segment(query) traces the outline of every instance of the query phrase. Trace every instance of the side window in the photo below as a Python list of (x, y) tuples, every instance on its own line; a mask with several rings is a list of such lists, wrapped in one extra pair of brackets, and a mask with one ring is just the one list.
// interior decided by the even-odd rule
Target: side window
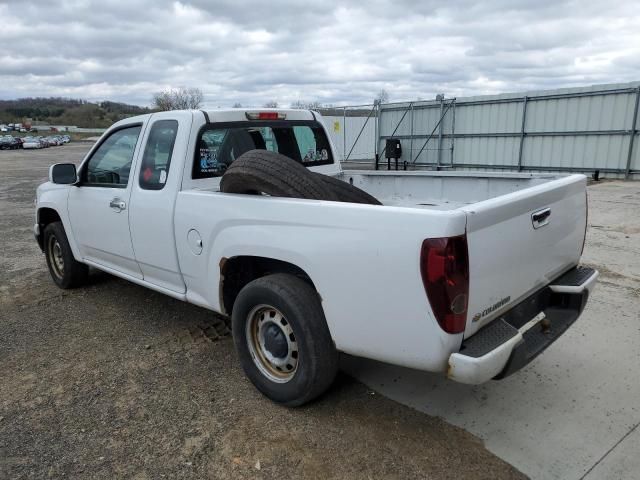
[(205, 130), (202, 134), (199, 143), (196, 162), (194, 165), (193, 178), (207, 178), (221, 175), (227, 169), (227, 163), (222, 160), (221, 154), (221, 149), (228, 136), (228, 129), (214, 129), (210, 130)]
[(178, 128), (178, 122), (175, 120), (159, 120), (152, 124), (145, 148), (140, 171), (139, 182), (141, 188), (151, 190), (161, 190), (165, 185), (168, 175), (174, 146)]
[(141, 130), (141, 126), (137, 126), (129, 127), (118, 130), (109, 136), (97, 149), (89, 160), (86, 168), (82, 175), (84, 184), (88, 185), (123, 188), (127, 185), (135, 148)]
[(264, 140), (265, 144), (265, 149), (270, 151), (277, 152), (279, 151), (277, 142), (272, 129), (268, 127), (261, 128), (261, 134)]
[(293, 130), (295, 138), (300, 154), (303, 163), (320, 162), (326, 162), (329, 158), (329, 151), (330, 151), (328, 143), (321, 140), (323, 136), (319, 136), (317, 129), (313, 129), (307, 126), (294, 126)]

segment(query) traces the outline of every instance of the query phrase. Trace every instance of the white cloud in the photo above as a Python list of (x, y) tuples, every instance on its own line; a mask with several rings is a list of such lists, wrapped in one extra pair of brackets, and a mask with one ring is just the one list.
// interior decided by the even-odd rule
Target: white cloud
[(0, 0), (0, 43), (11, 46), (0, 51), (0, 98), (58, 95), (148, 104), (154, 91), (170, 86), (194, 86), (203, 89), (208, 106), (259, 105), (274, 98), (282, 105), (301, 99), (337, 104), (368, 103), (382, 87), (397, 101), (431, 97), (440, 92), (455, 96), (639, 80), (640, 16), (633, 2), (552, 1), (548, 0), (427, 1), (389, 0), (327, 2), (208, 0), (78, 1), (34, 1)]

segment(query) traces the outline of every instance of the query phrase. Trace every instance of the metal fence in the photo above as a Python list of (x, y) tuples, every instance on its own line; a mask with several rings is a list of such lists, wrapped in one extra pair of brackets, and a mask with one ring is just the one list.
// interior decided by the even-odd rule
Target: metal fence
[[(399, 138), (403, 147), (400, 165), (410, 168), (534, 171), (601, 172), (615, 177), (640, 178), (640, 146), (638, 142), (638, 109), (640, 97), (640, 81), (628, 84), (597, 86), (525, 93), (463, 98), (446, 98), (439, 96), (437, 100), (383, 104), (372, 108), (372, 114), (364, 118), (361, 106), (358, 116), (344, 115), (342, 129), (353, 132), (363, 129), (359, 137), (343, 133), (343, 138), (334, 141), (344, 160), (355, 161), (380, 159), (380, 168), (385, 168), (385, 141), (389, 138)], [(369, 142), (373, 131), (373, 147)]]

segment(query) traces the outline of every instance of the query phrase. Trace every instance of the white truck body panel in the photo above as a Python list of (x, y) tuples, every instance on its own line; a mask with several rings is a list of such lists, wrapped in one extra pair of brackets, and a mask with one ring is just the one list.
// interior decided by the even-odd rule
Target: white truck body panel
[[(179, 294), (184, 294), (186, 289), (179, 263), (176, 249), (174, 217), (176, 198), (182, 182), (182, 169), (170, 167), (165, 186), (162, 190), (146, 190), (140, 187), (139, 182), (134, 181), (129, 211), (129, 221), (133, 248), (136, 253), (136, 258), (145, 280), (159, 287), (168, 289)], [(161, 112), (153, 116), (150, 125), (159, 120), (178, 120), (178, 128), (172, 160), (174, 166), (186, 163), (187, 147), (193, 119), (191, 112)], [(151, 128), (147, 128), (142, 137), (142, 144), (146, 145)]]
[[(69, 188), (67, 207), (69, 218), (73, 233), (82, 258), (110, 268), (143, 280), (143, 275), (135, 256), (130, 234), (128, 212), (126, 208), (119, 212), (110, 208), (111, 201), (124, 202), (125, 207), (129, 205), (133, 181), (128, 183), (125, 188), (119, 189), (102, 187), (80, 188)], [(135, 162), (142, 147), (141, 134), (136, 144), (134, 152), (134, 161), (131, 167), (132, 174), (136, 166)]]
[[(454, 348), (459, 345), (463, 335), (449, 335), (441, 331), (430, 312), (419, 272), (418, 254), (423, 237), (464, 234), (465, 216), (461, 211), (451, 214), (399, 208), (294, 199), (253, 197), (201, 191), (184, 191), (178, 195), (176, 211), (177, 249), (189, 296), (196, 303), (221, 311), (219, 292), (220, 260), (248, 254), (286, 261), (299, 267), (309, 275), (320, 295), (330, 330), (338, 349), (345, 352), (418, 368), (442, 370), (447, 360), (438, 353), (443, 347)], [(194, 256), (188, 246), (187, 233), (192, 228), (199, 230), (205, 249), (200, 256)], [(202, 215), (203, 210), (217, 212), (210, 219)], [(406, 252), (406, 255), (389, 255), (389, 251)], [(390, 238), (389, 231), (399, 232), (397, 238)]]
[[(470, 288), (466, 335), (472, 334), (534, 291), (546, 285), (566, 271), (578, 264), (586, 228), (586, 178), (582, 175), (572, 175), (554, 181), (464, 207), (461, 209), (467, 213), (467, 233), (470, 261)], [(532, 214), (550, 208), (548, 223), (540, 228), (532, 228)], [(484, 313), (498, 303), (500, 308)]]
[[(114, 130), (137, 122), (142, 124), (127, 187), (119, 190), (43, 184), (37, 190), (37, 212), (46, 207), (56, 211), (63, 223), (76, 259), (162, 292), (224, 314), (221, 298), (221, 264), (235, 256), (257, 256), (288, 262), (305, 271), (319, 292), (330, 332), (339, 351), (423, 370), (446, 372), (450, 355), (459, 351), (462, 341), (521, 299), (579, 263), (586, 221), (585, 176), (452, 172), (342, 172), (338, 161), (310, 169), (343, 178), (378, 198), (385, 206), (220, 193), (219, 178), (193, 179), (190, 173), (199, 132), (206, 123), (246, 121), (245, 109), (231, 110), (164, 112), (119, 121), (101, 137), (105, 139)], [(466, 235), (469, 248), (470, 291), (465, 332), (450, 334), (442, 330), (430, 306), (421, 277), (419, 261), (423, 239)], [(168, 177), (162, 190), (143, 190), (138, 186), (139, 165), (151, 124), (160, 119), (175, 119), (179, 125)], [(550, 207), (549, 223), (540, 229), (532, 228), (532, 213)], [(320, 115), (308, 111), (282, 110), (289, 120), (313, 120)], [(121, 213), (109, 208), (109, 202), (116, 196), (128, 204)], [(502, 306), (483, 315), (484, 311), (507, 297)], [(85, 164), (100, 142), (86, 156)]]

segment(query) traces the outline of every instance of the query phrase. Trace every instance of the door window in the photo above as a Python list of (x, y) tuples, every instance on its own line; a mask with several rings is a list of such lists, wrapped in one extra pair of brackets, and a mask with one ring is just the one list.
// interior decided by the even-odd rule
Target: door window
[(99, 186), (119, 188), (123, 188), (127, 185), (135, 148), (141, 129), (140, 125), (120, 129), (111, 134), (97, 149), (89, 160), (83, 174), (83, 184), (90, 186)]
[(178, 122), (175, 120), (159, 120), (154, 123), (150, 131), (143, 156), (139, 180), (141, 188), (151, 190), (161, 190), (166, 183), (169, 170), (178, 127)]

